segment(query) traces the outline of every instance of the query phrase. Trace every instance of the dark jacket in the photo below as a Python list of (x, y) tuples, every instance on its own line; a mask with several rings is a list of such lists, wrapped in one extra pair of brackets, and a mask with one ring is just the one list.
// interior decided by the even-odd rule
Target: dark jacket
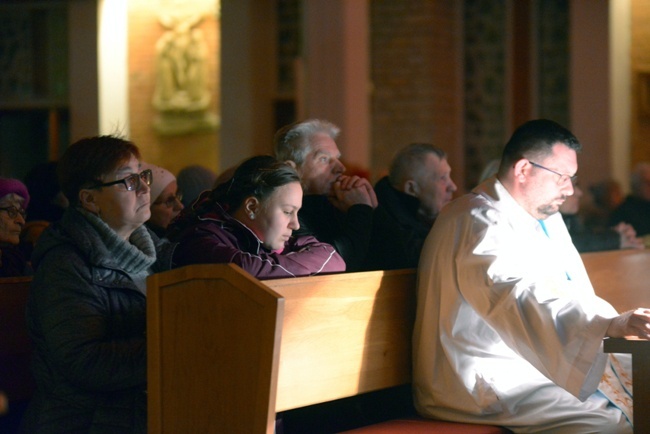
[(0, 243), (0, 277), (5, 277), (28, 276), (32, 274), (32, 270), (25, 253), (26, 248), (22, 245), (14, 245), (7, 243)]
[(153, 224), (149, 221), (148, 221), (146, 222), (145, 223), (146, 227), (152, 232), (160, 239), (165, 238), (166, 232), (166, 228), (161, 227)]
[(576, 214), (570, 215), (562, 214), (563, 219), (571, 236), (572, 241), (579, 253), (596, 251), (615, 250), (620, 249), (621, 242), (621, 238), (619, 233), (613, 229), (591, 230), (584, 226)]
[(635, 229), (637, 236), (641, 237), (650, 233), (650, 202), (640, 198), (630, 195), (613, 211), (609, 219), (609, 226), (613, 227), (622, 222), (629, 224)]
[(286, 244), (282, 252), (268, 251), (262, 244), (256, 235), (247, 227), (216, 206), (213, 210), (176, 234), (173, 224), (170, 233), (171, 238), (179, 243), (174, 253), (174, 267), (192, 264), (207, 263), (234, 263), (259, 279), (266, 279), (313, 275), (317, 274), (341, 272), (345, 271), (345, 262), (331, 245), (321, 242), (310, 236), (292, 236)]
[(373, 209), (370, 205), (359, 204), (351, 206), (345, 214), (332, 205), (326, 196), (320, 195), (305, 195), (303, 199), (302, 207), (299, 211), (300, 230), (296, 231), (296, 235), (310, 235), (321, 241), (333, 245), (346, 262), (346, 271), (361, 271), (366, 258), (372, 234), (372, 219)]
[(401, 192), (392, 187), (389, 182), (388, 177), (384, 177), (374, 185), (379, 204), (374, 213), (373, 220), (373, 234), (367, 262), (365, 268), (369, 270), (377, 270), (411, 268), (417, 268), (421, 250), (431, 226), (418, 219), (417, 214), (419, 206), (419, 199)]
[(34, 345), (33, 371), (38, 388), (27, 411), (23, 430), (30, 433), (146, 433), (146, 292), (142, 281), (149, 273), (169, 269), (171, 256), (170, 243), (156, 245), (157, 261), (149, 270), (135, 278), (121, 269), (103, 243), (97, 231), (77, 209), (69, 208), (60, 221), (47, 228), (40, 237), (32, 257), (35, 271), (27, 308), (28, 329)]

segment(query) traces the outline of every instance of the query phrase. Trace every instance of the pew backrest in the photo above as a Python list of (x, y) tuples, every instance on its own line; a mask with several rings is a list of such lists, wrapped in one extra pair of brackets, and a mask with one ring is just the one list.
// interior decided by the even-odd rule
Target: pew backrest
[(234, 265), (194, 265), (150, 276), (148, 280), (148, 360), (149, 432), (192, 432), (273, 433), (275, 412), (409, 383), (411, 376), (411, 332), (414, 318), (415, 288), (415, 270), (404, 270), (352, 273), (266, 281), (259, 281)]
[(277, 393), (276, 412), (405, 384), (411, 383), (411, 336), (415, 313), (415, 270), (397, 270), (339, 274), (267, 281), (262, 282), (285, 299)]
[(6, 394), (9, 402), (29, 399), (33, 394), (35, 387), (30, 368), (32, 348), (26, 325), (25, 312), (32, 277), (10, 277), (8, 278), (0, 278), (0, 390)]

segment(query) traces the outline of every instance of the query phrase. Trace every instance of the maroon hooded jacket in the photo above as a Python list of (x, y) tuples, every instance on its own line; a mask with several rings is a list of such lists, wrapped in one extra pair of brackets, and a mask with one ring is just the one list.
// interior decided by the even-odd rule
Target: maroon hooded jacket
[(173, 266), (178, 267), (191, 264), (212, 263), (234, 263), (258, 279), (268, 279), (294, 277), (330, 273), (344, 272), (346, 267), (343, 259), (330, 244), (320, 242), (312, 236), (294, 236), (289, 239), (281, 252), (267, 250), (256, 235), (247, 227), (232, 217), (217, 205), (210, 212), (198, 217), (190, 224), (171, 238), (179, 243), (174, 251)]

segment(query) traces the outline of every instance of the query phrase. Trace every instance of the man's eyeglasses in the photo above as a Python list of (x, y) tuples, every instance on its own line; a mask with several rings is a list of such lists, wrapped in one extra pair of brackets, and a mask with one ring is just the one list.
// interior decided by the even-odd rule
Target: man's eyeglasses
[(0, 207), (0, 210), (7, 212), (9, 218), (14, 219), (20, 214), (24, 220), (25, 218), (26, 220), (26, 212), (24, 209), (15, 207), (16, 206), (11, 206), (7, 207)]
[(176, 195), (170, 196), (165, 200), (158, 200), (154, 202), (153, 201), (153, 205), (159, 205), (164, 204), (167, 208), (171, 208), (175, 206), (177, 201), (182, 204), (182, 197), (183, 197), (181, 193), (177, 193)]
[(557, 183), (558, 185), (562, 185), (568, 181), (572, 181), (571, 182), (574, 186), (578, 180), (578, 176), (577, 175), (571, 176), (567, 174), (562, 174), (558, 172), (536, 163), (532, 161), (528, 160), (532, 166), (548, 171), (555, 174), (559, 176)]
[(142, 182), (149, 186), (151, 185), (153, 177), (151, 169), (147, 169), (138, 174), (136, 173), (119, 180), (106, 183), (100, 183), (91, 188), (96, 188), (105, 187), (117, 184), (123, 183), (125, 186), (127, 191), (132, 191), (136, 190), (140, 188)]

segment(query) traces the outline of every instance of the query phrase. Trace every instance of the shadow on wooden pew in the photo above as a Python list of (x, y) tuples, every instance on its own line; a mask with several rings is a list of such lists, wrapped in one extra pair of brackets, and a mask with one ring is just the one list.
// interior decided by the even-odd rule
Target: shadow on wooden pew
[(0, 278), (0, 389), (8, 398), (8, 412), (0, 417), (0, 433), (16, 433), (24, 411), (35, 390), (35, 384), (31, 372), (31, 343), (27, 331), (25, 316), (25, 309), (32, 277), (13, 277), (9, 278)]

